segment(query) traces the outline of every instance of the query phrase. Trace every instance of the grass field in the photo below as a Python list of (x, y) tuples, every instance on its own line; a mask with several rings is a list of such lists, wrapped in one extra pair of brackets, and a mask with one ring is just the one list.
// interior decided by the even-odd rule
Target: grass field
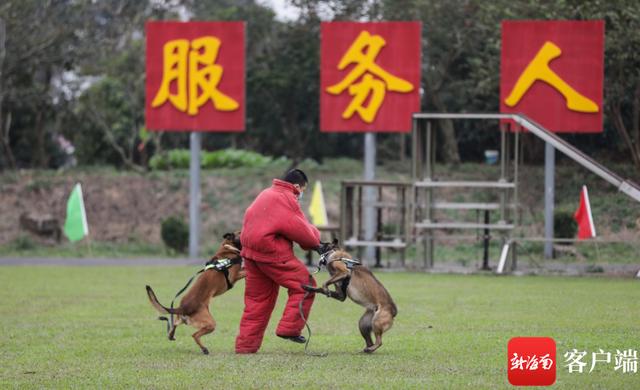
[(0, 273), (0, 314), (4, 320), (0, 340), (0, 388), (294, 388), (509, 388), (506, 373), (506, 348), (508, 340), (515, 336), (550, 336), (556, 340), (559, 366), (556, 388), (588, 388), (628, 389), (640, 387), (640, 374), (624, 374), (613, 369), (613, 364), (597, 366), (591, 374), (568, 373), (561, 355), (574, 348), (594, 352), (601, 348), (614, 353), (616, 349), (640, 349), (640, 283), (626, 279), (466, 276), (395, 273), (379, 273), (380, 278), (395, 298), (400, 311), (395, 324), (385, 337), (383, 347), (370, 356), (358, 352), (364, 347), (356, 325), (362, 310), (350, 301), (343, 303), (317, 296), (310, 322), (313, 332), (310, 349), (316, 352), (328, 352), (327, 358), (306, 356), (301, 346), (275, 337), (274, 330), (286, 296), (281, 296), (260, 352), (256, 355), (238, 357), (232, 352), (242, 307), (243, 282), (227, 294), (213, 301), (212, 311), (218, 322), (218, 330), (202, 339), (212, 352), (209, 356), (202, 355), (190, 336), (191, 328), (179, 328), (176, 342), (166, 341), (164, 323), (155, 320), (156, 314), (146, 300), (144, 284), (151, 283), (163, 303), (167, 303), (195, 270), (189, 267), (2, 267)]

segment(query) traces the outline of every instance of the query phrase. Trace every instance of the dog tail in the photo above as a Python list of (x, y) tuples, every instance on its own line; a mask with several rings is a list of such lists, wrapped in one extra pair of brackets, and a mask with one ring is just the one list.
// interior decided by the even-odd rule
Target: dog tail
[(159, 302), (156, 296), (151, 287), (147, 284), (146, 289), (149, 300), (152, 306), (161, 314), (182, 314), (182, 310), (179, 308), (172, 309), (164, 306)]

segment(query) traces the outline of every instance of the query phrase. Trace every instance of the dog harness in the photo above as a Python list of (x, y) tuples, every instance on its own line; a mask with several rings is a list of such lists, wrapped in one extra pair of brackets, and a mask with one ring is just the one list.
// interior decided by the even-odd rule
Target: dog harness
[(229, 268), (236, 264), (241, 264), (241, 257), (237, 257), (233, 259), (224, 258), (220, 259), (213, 259), (206, 263), (203, 272), (212, 269), (216, 271), (220, 272), (224, 274), (228, 289), (229, 290), (233, 288), (233, 285), (229, 279)]
[[(346, 258), (341, 257), (330, 261), (342, 261), (347, 267), (350, 272), (355, 266), (362, 265), (360, 261), (354, 259)], [(321, 266), (326, 266), (329, 262), (328, 260), (335, 251), (331, 250), (321, 255), (318, 266), (319, 271)]]
[(343, 280), (341, 282), (339, 287), (345, 297), (346, 295), (346, 291), (349, 285), (353, 268), (362, 265), (360, 261), (353, 259), (343, 257), (335, 259), (328, 261), (328, 260), (335, 251), (336, 250), (331, 250), (321, 255), (318, 266), (317, 273), (319, 271), (321, 266), (327, 266), (329, 262), (337, 261), (341, 261), (346, 265), (349, 272), (349, 276)]

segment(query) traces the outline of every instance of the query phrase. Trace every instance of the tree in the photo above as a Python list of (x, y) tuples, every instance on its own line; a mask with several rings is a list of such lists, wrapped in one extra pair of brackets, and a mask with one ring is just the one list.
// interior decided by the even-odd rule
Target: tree
[(76, 56), (75, 51), (79, 42), (73, 26), (77, 22), (82, 5), (73, 1), (6, 0), (0, 7), (0, 19), (4, 20), (6, 36), (3, 43), (9, 56), (4, 56), (0, 78), (0, 128), (3, 134), (3, 144), (7, 157), (6, 165), (25, 165), (34, 164), (41, 167), (47, 167), (49, 160), (49, 150), (51, 146), (50, 134), (59, 130), (55, 119), (59, 109), (64, 103), (52, 88), (58, 76), (71, 67)]

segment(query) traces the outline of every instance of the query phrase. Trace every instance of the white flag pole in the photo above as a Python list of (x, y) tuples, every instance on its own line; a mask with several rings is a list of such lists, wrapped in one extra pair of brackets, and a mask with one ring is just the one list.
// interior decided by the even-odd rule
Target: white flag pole
[(88, 250), (90, 259), (91, 258), (93, 257), (91, 245), (91, 241), (89, 231), (87, 219), (86, 215), (86, 211), (84, 201), (84, 197), (81, 185), (79, 182), (78, 185), (80, 197), (80, 201), (82, 218), (83, 228), (86, 234), (86, 242), (85, 240)]

